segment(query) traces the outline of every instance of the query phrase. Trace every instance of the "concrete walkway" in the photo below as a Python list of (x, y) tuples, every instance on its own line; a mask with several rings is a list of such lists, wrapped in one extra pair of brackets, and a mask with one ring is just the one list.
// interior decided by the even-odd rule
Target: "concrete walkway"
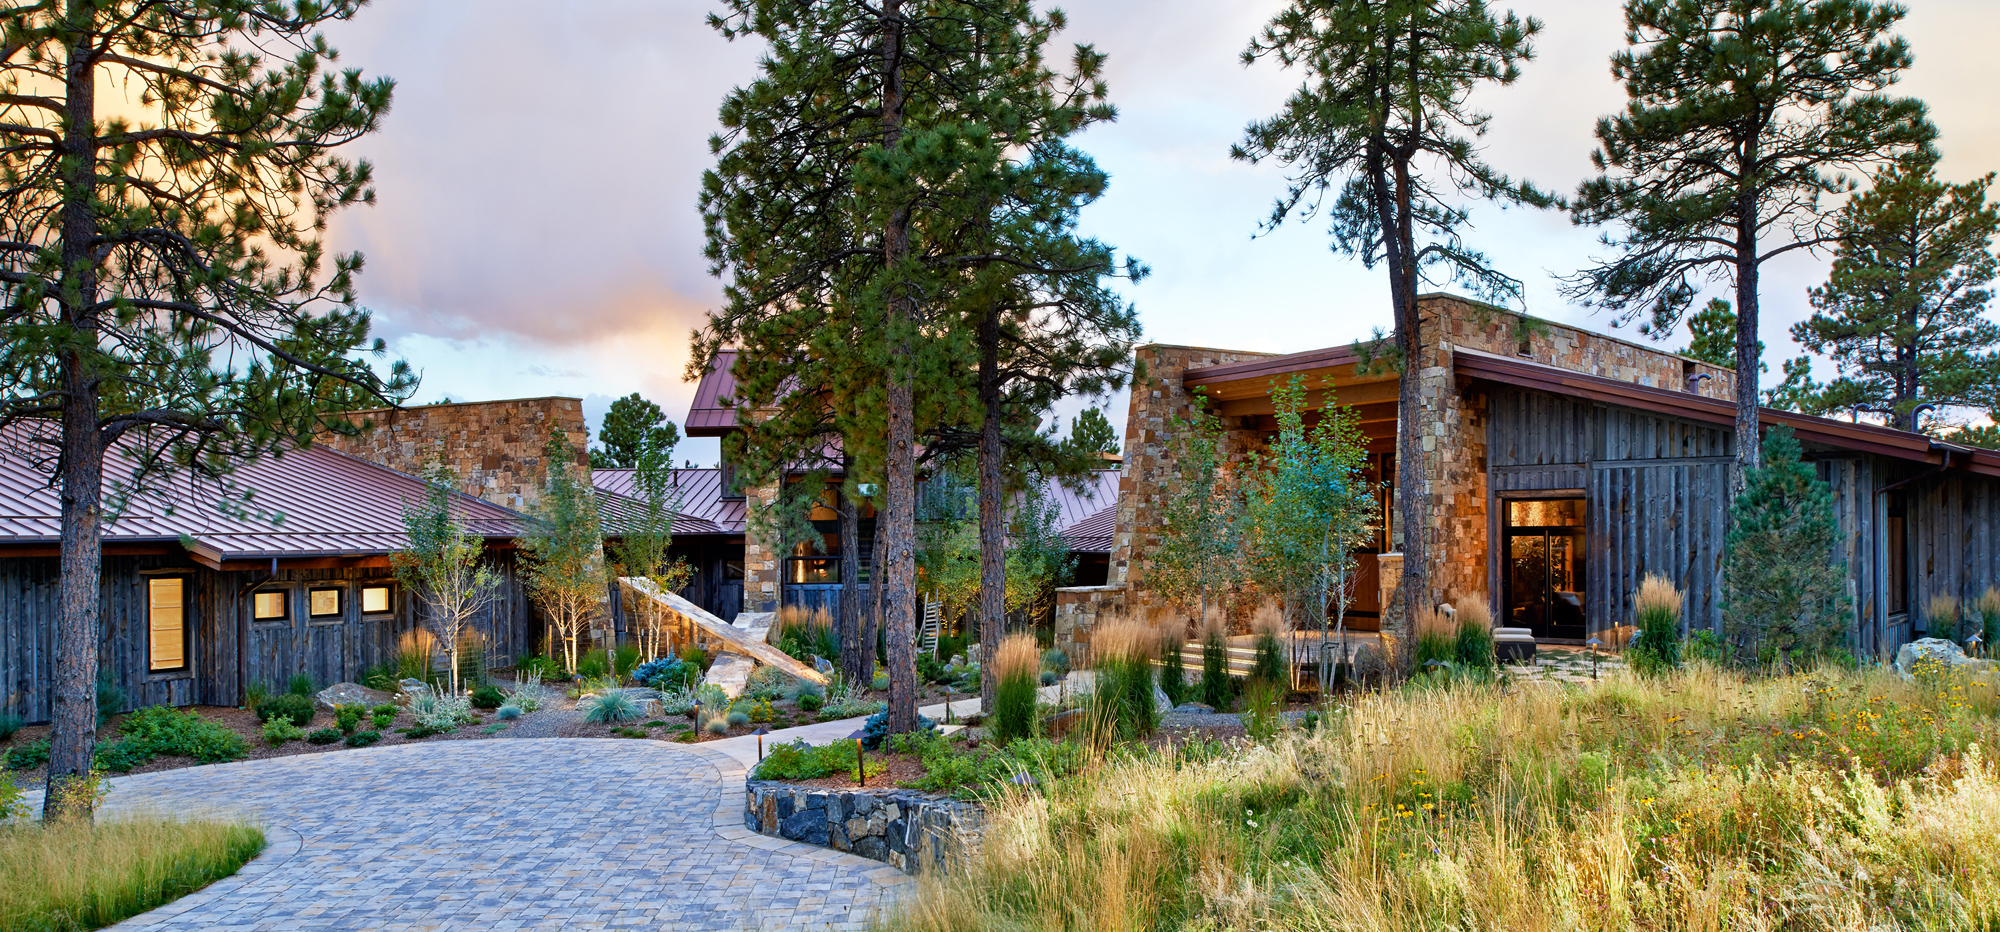
[(656, 929), (725, 930), (858, 929), (910, 879), (892, 867), (847, 854), (757, 835), (742, 828), (743, 763), (727, 749), (625, 739), (524, 739), (416, 744), (187, 768), (113, 779), (109, 813), (144, 811), (241, 817), (266, 826), (271, 848), (238, 874), (114, 928), (121, 930), (377, 930)]

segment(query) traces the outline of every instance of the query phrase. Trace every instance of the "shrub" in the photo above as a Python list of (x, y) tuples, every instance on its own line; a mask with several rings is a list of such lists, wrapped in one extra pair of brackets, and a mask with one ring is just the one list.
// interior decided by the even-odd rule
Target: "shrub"
[(1970, 635), (1964, 628), (1964, 613), (1958, 599), (1948, 594), (1938, 594), (1930, 597), (1925, 604), (1925, 616), (1931, 636), (1940, 636), (1956, 641)]
[(245, 688), (243, 708), (255, 711), (269, 696), (269, 691), (263, 684), (253, 683)]
[(373, 715), (378, 716), (386, 714), (392, 717), (400, 713), (401, 707), (393, 703), (383, 703), (375, 706), (370, 710)]
[(1219, 711), (1229, 708), (1231, 687), (1227, 667), (1227, 643), (1221, 625), (1211, 623), (1204, 635), (1202, 654), (1203, 658), (1203, 671), (1200, 687), (1201, 702)]
[[(799, 780), (818, 779), (844, 772), (852, 777), (857, 758), (853, 744), (847, 741), (839, 741), (819, 746), (813, 746), (801, 739), (792, 742), (774, 744), (767, 748), (766, 756), (752, 771), (751, 780)], [(870, 774), (881, 773), (879, 762), (870, 762)]]
[(639, 707), (629, 694), (618, 691), (610, 691), (599, 695), (588, 701), (583, 708), (583, 720), (588, 723), (597, 724), (612, 724), (636, 721), (641, 717)]
[(472, 691), (470, 697), (470, 703), (473, 708), (488, 710), (496, 709), (504, 703), (507, 698), (498, 687), (489, 684), (479, 686)]
[(1460, 598), (1454, 605), (1458, 625), (1454, 653), (1456, 662), (1463, 667), (1474, 670), (1493, 670), (1496, 666), (1491, 615), (1486, 595), (1482, 593)]
[(47, 739), (41, 739), (9, 748), (5, 758), (6, 768), (13, 770), (27, 770), (42, 766), (49, 761), (49, 743)]
[(798, 708), (802, 711), (809, 713), (820, 711), (824, 704), (824, 698), (817, 692), (801, 693), (796, 701)]
[(100, 818), (96, 821), (75, 820), (61, 823), (15, 825), (0, 833), (0, 931), (13, 932), (94, 929), (109, 926), (197, 890), (234, 872), (264, 848), (264, 834), (250, 825), (210, 821), (184, 821), (155, 817)]
[(96, 726), (101, 729), (107, 724), (112, 716), (123, 710), (127, 700), (125, 693), (118, 686), (115, 672), (108, 666), (101, 666), (98, 672), (96, 683)]
[(307, 673), (298, 673), (291, 676), (288, 682), (287, 690), (289, 694), (310, 699), (316, 690), (313, 678)]
[(1432, 609), (1419, 609), (1415, 614), (1415, 623), (1418, 636), (1414, 665), (1419, 672), (1433, 668), (1429, 661), (1454, 662), (1457, 656), (1457, 631), (1455, 625), (1441, 613)]
[(825, 689), (819, 685), (805, 680), (795, 680), (790, 693), (790, 697), (796, 702), (809, 694), (824, 701), (826, 694)]
[(775, 719), (775, 711), (769, 699), (757, 700), (751, 706), (748, 713), (749, 721), (753, 723), (769, 723)]
[(295, 726), (303, 727), (312, 721), (316, 713), (313, 701), (309, 698), (290, 693), (286, 693), (269, 697), (254, 709), (259, 722), (267, 722), (276, 717), (284, 717), (290, 719)]
[(209, 720), (194, 712), (162, 707), (151, 707), (134, 713), (121, 723), (120, 730), (135, 747), (148, 758), (155, 755), (187, 757), (203, 763), (219, 763), (239, 759), (247, 753), (247, 744), (241, 736), (222, 724)]
[[(880, 748), (888, 734), (886, 703), (880, 703), (880, 708), (868, 718), (864, 725), (863, 746), (869, 750), (876, 750)], [(936, 722), (919, 714), (918, 723), (918, 731), (929, 731), (936, 729)]]
[(1037, 697), (1036, 678), (1040, 666), (1033, 635), (1015, 634), (1002, 641), (993, 660), (997, 680), (995, 692), (992, 723), (995, 737), (1003, 743), (1030, 736), (1034, 729)]
[(377, 712), (371, 716), (371, 722), (377, 730), (387, 729), (394, 721), (396, 716), (395, 713), (385, 713)]
[(440, 695), (427, 689), (412, 697), (410, 711), (417, 724), (427, 735), (450, 732), (459, 725), (472, 720), (469, 701), (464, 696)]
[(295, 725), (287, 718), (275, 718), (261, 725), (260, 736), (271, 746), (276, 747), (293, 740), (303, 740), (307, 733), (301, 728)]
[(803, 660), (815, 655), (827, 659), (837, 658), (839, 651), (838, 639), (831, 616), (824, 608), (816, 608), (809, 611), (799, 606), (788, 606), (779, 611), (777, 647), (792, 657)]
[(1067, 675), (1071, 669), (1070, 660), (1065, 651), (1055, 648), (1050, 648), (1042, 653), (1041, 660), (1042, 669), (1053, 672), (1060, 678)]
[(512, 704), (524, 712), (533, 712), (537, 710), (542, 692), (542, 676), (535, 672), (527, 672), (517, 676), (515, 681), (508, 694), (508, 704)]
[(693, 711), (699, 691), (694, 687), (683, 687), (675, 690), (661, 691), (660, 707), (663, 714), (672, 715), (683, 715)]
[(309, 743), (316, 745), (325, 745), (339, 742), (344, 736), (337, 728), (323, 728), (311, 732), (306, 739)]
[(751, 716), (744, 711), (731, 709), (726, 715), (726, 723), (728, 727), (733, 728), (747, 727), (751, 722)]
[(691, 647), (682, 652), (682, 661), (704, 675), (712, 664), (712, 659), (707, 651), (698, 647)]
[(1995, 647), (1995, 640), (2000, 637), (2000, 588), (1989, 586), (1976, 602), (1976, 611), (1982, 623), (1982, 654), (1990, 656)]
[(728, 725), (722, 715), (712, 715), (708, 719), (703, 729), (713, 735), (723, 735), (727, 733)]
[(1000, 745), (988, 744), (972, 750), (933, 732), (917, 732), (892, 738), (888, 745), (896, 751), (920, 757), (926, 774), (907, 785), (915, 789), (949, 793), (960, 799), (988, 799), (1020, 790), (1020, 776), (1044, 786), (1081, 769), (1088, 758), (1082, 745), (1073, 741), (1053, 741), (1035, 736)]
[(871, 688), (877, 691), (885, 691), (889, 688), (890, 678), (888, 674), (885, 670), (879, 670), (872, 675), (871, 684)]
[(363, 710), (360, 706), (341, 706), (335, 709), (336, 726), (343, 735), (351, 735), (358, 729)]
[[(1190, 692), (1186, 677), (1185, 663), (1182, 653), (1185, 641), (1184, 626), (1177, 620), (1168, 622), (1161, 632), (1160, 644), (1161, 666), (1159, 677), (1161, 688), (1171, 705), (1178, 706), (1189, 698)], [(1044, 685), (1054, 685), (1045, 681)]]
[(0, 714), (0, 742), (10, 741), (14, 735), (24, 726), (24, 720), (19, 716), (8, 714)]
[(634, 669), (632, 676), (637, 683), (658, 690), (678, 689), (698, 682), (701, 676), (700, 668), (670, 655), (641, 665)]
[(0, 823), (19, 816), (26, 816), (31, 812), (25, 800), (26, 793), (16, 784), (12, 774), (0, 774)]
[(1635, 594), (1636, 642), (1628, 653), (1629, 662), (1636, 672), (1657, 675), (1681, 666), (1679, 627), (1683, 597), (1667, 577), (1656, 574), (1648, 574)]
[(755, 698), (768, 700), (782, 698), (790, 691), (798, 680), (777, 667), (765, 665), (760, 665), (752, 671), (746, 682), (745, 693)]
[(922, 653), (917, 656), (916, 663), (917, 674), (922, 681), (929, 683), (941, 683), (950, 676), (946, 667), (935, 655), (928, 653)]
[(509, 721), (517, 719), (523, 715), (522, 711), (518, 706), (507, 704), (499, 707), (496, 712), (496, 719), (504, 721)]
[(346, 737), (343, 743), (349, 747), (365, 747), (378, 742), (381, 736), (378, 731), (371, 730), (357, 732)]
[(1761, 468), (1746, 472), (1743, 491), (1732, 504), (1725, 545), (1721, 601), (1730, 639), (1756, 656), (1801, 654), (1800, 660), (1845, 646), (1849, 620), (1844, 568), (1833, 561), (1840, 538), (1830, 485), (1818, 478), (1814, 466), (1803, 461), (1801, 450), (1790, 426), (1777, 425), (1765, 433)]

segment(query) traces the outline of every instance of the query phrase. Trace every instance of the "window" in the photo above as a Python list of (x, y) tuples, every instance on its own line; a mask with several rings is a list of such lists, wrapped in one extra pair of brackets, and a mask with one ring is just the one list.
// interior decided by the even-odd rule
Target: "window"
[(386, 585), (374, 585), (361, 588), (361, 610), (363, 614), (391, 613), (393, 604), (391, 587)]
[(309, 591), (308, 605), (309, 617), (316, 618), (338, 618), (342, 613), (342, 590), (335, 588), (317, 588)]
[(187, 669), (186, 580), (177, 576), (148, 579), (149, 670), (155, 672)]
[(1910, 609), (1909, 590), (1907, 516), (1907, 500), (1903, 491), (1893, 491), (1885, 494), (1884, 554), (1886, 577), (1887, 615), (1906, 615)]
[(261, 591), (253, 594), (253, 620), (262, 621), (284, 620), (289, 617), (287, 593), (283, 591)]

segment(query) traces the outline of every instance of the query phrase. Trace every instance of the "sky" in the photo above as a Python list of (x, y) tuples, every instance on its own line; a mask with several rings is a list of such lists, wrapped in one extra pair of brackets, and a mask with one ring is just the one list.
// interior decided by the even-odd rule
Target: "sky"
[[(696, 198), (721, 97), (756, 76), (758, 46), (724, 40), (703, 22), (715, 4), (701, 0), (380, 0), (327, 31), (345, 66), (397, 79), (393, 108), (379, 131), (349, 148), (374, 163), (379, 203), (335, 215), (330, 245), (367, 256), (359, 290), (391, 352), (423, 373), (415, 403), (559, 395), (582, 397), (593, 424), (613, 398), (638, 391), (681, 420), (695, 387), (683, 379), (689, 333), (722, 298), (705, 258)], [(1282, 167), (1234, 162), (1228, 153), (1247, 123), (1274, 113), (1301, 78), (1267, 62), (1244, 68), (1238, 56), (1279, 0), (1070, 0), (1064, 43), (1089, 43), (1108, 55), (1106, 75), (1119, 120), (1085, 131), (1077, 140), (1112, 176), (1108, 193), (1083, 213), (1082, 229), (1148, 264), (1154, 274), (1128, 289), (1150, 341), (1286, 353), (1348, 343), (1388, 324), (1386, 275), (1329, 251), (1325, 225), (1307, 220), (1257, 235), (1285, 181)], [(1501, 172), (1565, 193), (1589, 176), (1594, 120), (1623, 105), (1607, 59), (1623, 45), (1620, 6), (1610, 0), (1521, 0), (1494, 5), (1543, 21), (1536, 54), (1514, 85), (1480, 90), (1471, 104), (1493, 115), (1482, 155)], [(1941, 131), (1942, 177), (1957, 182), (2000, 168), (2000, 110), (1990, 105), (2000, 66), (1985, 40), (2000, 31), (2000, 4), (1989, 0), (1912, 0), (1901, 30), (1917, 59), (1895, 92), (1924, 99)], [(1468, 242), (1524, 284), (1527, 312), (1603, 332), (1611, 320), (1565, 302), (1556, 282), (1597, 255), (1596, 233), (1555, 212), (1477, 207)], [(1825, 278), (1826, 258), (1797, 254), (1766, 266), (1761, 291), (1768, 365), (1803, 353), (1787, 330), (1810, 313), (1806, 292)], [(680, 456), (712, 464), (715, 440), (687, 440)], [(1122, 427), (1124, 398), (1100, 401)], [(1056, 412), (1065, 418), (1090, 400), (1075, 400)]]

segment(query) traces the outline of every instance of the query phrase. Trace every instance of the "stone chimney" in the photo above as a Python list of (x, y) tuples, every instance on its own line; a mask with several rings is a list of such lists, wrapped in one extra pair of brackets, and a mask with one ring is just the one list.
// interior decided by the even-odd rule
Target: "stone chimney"
[(588, 476), (587, 428), (579, 399), (561, 396), (497, 401), (448, 403), (352, 412), (351, 419), (372, 421), (373, 427), (353, 437), (325, 434), (314, 439), (328, 448), (410, 474), (419, 474), (428, 460), (439, 457), (459, 474), (463, 491), (507, 508), (524, 511), (536, 503), (549, 470), (542, 454), (550, 429), (564, 431), (577, 454), (577, 464)]

